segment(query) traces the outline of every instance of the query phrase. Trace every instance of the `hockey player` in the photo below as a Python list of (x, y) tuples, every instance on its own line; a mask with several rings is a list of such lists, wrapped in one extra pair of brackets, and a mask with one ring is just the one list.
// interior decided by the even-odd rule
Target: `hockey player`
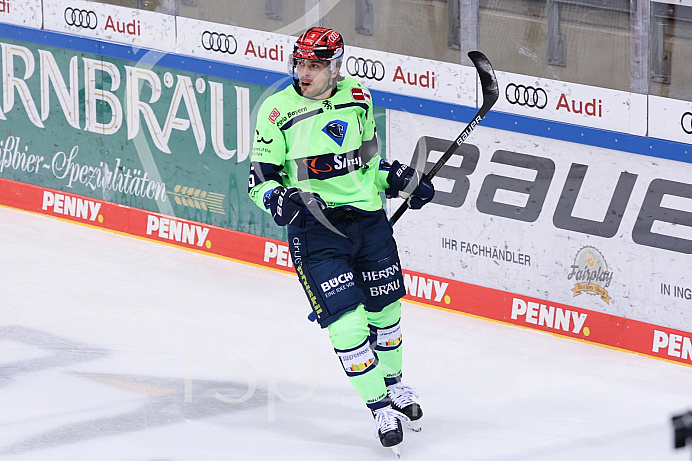
[(343, 38), (336, 30), (313, 26), (298, 38), (288, 62), (293, 85), (265, 99), (258, 112), (249, 179), (249, 195), (258, 206), (270, 213), (279, 226), (287, 226), (290, 253), (300, 282), (312, 307), (312, 315), (322, 328), (328, 329), (332, 344), (350, 381), (374, 415), (377, 433), (383, 446), (397, 450), (403, 439), (402, 423), (418, 431), (422, 412), (412, 388), (402, 383), (402, 335), (400, 326), (401, 306), (399, 299), (405, 295), (401, 266), (391, 227), (384, 211), (380, 192), (384, 191), (387, 197), (411, 196), (411, 208), (418, 209), (433, 199), (433, 184), (422, 180), (415, 169), (395, 161), (390, 165), (379, 156), (372, 102), (369, 90), (352, 78), (339, 76), (344, 52)]

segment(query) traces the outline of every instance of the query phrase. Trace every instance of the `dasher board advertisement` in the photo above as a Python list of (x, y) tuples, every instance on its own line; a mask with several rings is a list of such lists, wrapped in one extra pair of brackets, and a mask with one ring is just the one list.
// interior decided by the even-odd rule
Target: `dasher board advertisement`
[(138, 9), (81, 0), (72, 0), (65, 2), (54, 0), (43, 0), (44, 29), (129, 45), (138, 48), (147, 48), (170, 52), (174, 51), (176, 31), (175, 16)]
[(647, 96), (639, 94), (555, 80), (497, 71), (496, 73), (500, 92), (500, 96), (493, 110), (584, 126), (641, 136), (645, 136), (647, 127)]
[[(347, 45), (341, 71), (341, 75), (354, 77), (370, 89), (472, 107), (476, 105), (476, 75), (474, 67), (361, 48)], [(177, 18), (177, 52), (192, 56), (197, 56), (212, 60), (232, 63), (259, 68), (284, 74), (285, 85), (290, 82), (287, 71), (287, 63), (297, 37), (186, 18)]]
[[(469, 283), (686, 331), (692, 331), (692, 198), (692, 165), (479, 126), (435, 178), (436, 195), (432, 203), (421, 210), (407, 212), (395, 226), (395, 235), (401, 249), (403, 265), (409, 269)], [(388, 151), (397, 159), (428, 171), (465, 125), (398, 111), (388, 111)], [(397, 208), (401, 200), (393, 200), (389, 209)]]
[(5, 23), (41, 29), (43, 23), (42, 8), (42, 0), (0, 0), (0, 23)]

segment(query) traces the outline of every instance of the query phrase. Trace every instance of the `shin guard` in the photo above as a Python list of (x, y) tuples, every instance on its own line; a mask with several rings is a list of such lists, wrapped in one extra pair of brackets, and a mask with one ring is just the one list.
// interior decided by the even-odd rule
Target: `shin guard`
[(343, 367), (345, 372), (355, 389), (368, 406), (373, 409), (379, 408), (383, 402), (388, 402), (386, 385), (381, 371), (378, 365), (378, 359), (371, 347), (368, 332), (368, 321), (364, 309), (361, 304), (357, 309), (346, 314), (328, 326), (333, 347)]
[(383, 308), (380, 312), (367, 312), (370, 334), (370, 340), (372, 349), (374, 350), (379, 362), (379, 367), (387, 385), (390, 385), (400, 381), (402, 372), (402, 333), (400, 324), (401, 312), (401, 304), (398, 300)]

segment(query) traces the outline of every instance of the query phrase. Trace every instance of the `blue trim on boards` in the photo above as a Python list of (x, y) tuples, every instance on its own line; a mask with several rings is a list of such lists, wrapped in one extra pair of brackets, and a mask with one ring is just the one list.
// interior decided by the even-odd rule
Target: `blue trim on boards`
[[(281, 88), (286, 87), (288, 75), (250, 67), (141, 48), (56, 32), (6, 24), (0, 26), (0, 37), (82, 52), (99, 54), (113, 58), (159, 65), (168, 68), (263, 86)], [(541, 137), (688, 163), (692, 163), (692, 144), (639, 136), (500, 112), (491, 111), (483, 121), (483, 126)], [(478, 110), (475, 108), (375, 90), (371, 90), (374, 104), (379, 107), (467, 123)]]

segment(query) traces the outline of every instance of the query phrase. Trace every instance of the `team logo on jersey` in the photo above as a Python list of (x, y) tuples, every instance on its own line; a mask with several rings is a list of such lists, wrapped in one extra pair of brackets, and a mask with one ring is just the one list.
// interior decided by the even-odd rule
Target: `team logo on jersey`
[(332, 120), (321, 130), (326, 134), (335, 142), (341, 147), (343, 144), (348, 126), (348, 123), (340, 120)]
[(359, 155), (359, 151), (352, 151), (344, 154), (337, 154), (331, 153), (313, 157), (309, 157), (295, 160), (297, 168), (297, 172), (298, 180), (316, 179), (323, 180), (348, 174), (350, 172), (366, 167), (361, 159)]
[(275, 107), (272, 112), (271, 112), (269, 116), (269, 120), (273, 123), (275, 123), (277, 118), (279, 117), (280, 113)]
[(352, 88), (351, 90), (352, 98), (357, 101), (369, 101), (371, 100), (371, 96), (368, 92), (361, 88)]

